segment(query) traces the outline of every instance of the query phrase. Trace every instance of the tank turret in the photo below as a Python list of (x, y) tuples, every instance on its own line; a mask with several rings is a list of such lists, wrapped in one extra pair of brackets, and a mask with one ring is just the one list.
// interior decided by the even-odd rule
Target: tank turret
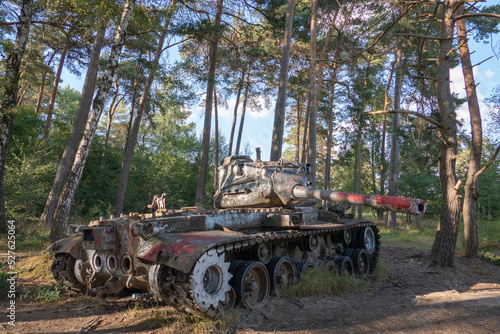
[(259, 155), (255, 162), (248, 156), (233, 156), (225, 159), (218, 169), (218, 187), (214, 200), (214, 207), (221, 209), (230, 208), (283, 207), (292, 208), (292, 207), (312, 205), (318, 200), (326, 200), (348, 204), (369, 206), (376, 209), (380, 209), (416, 215), (422, 215), (425, 211), (425, 202), (420, 199), (415, 199), (381, 195), (366, 195), (317, 189), (312, 187), (309, 177), (310, 169), (307, 164), (278, 161), (279, 162), (267, 162), (261, 161)]

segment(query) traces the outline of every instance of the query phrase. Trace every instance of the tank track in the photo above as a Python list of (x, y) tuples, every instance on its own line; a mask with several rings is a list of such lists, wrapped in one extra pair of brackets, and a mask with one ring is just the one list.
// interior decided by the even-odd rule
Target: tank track
[[(270, 242), (273, 247), (279, 244), (286, 243), (300, 244), (300, 240), (304, 240), (306, 236), (315, 235), (322, 236), (334, 232), (344, 231), (347, 227), (351, 229), (371, 227), (375, 234), (375, 248), (373, 253), (369, 257), (369, 275), (373, 274), (377, 264), (380, 245), (380, 233), (378, 228), (373, 222), (363, 222), (361, 223), (352, 223), (348, 225), (326, 226), (316, 229), (291, 230), (266, 232), (264, 233), (248, 234), (248, 239), (236, 242), (232, 242), (218, 245), (209, 250), (216, 250), (218, 254), (224, 254), (229, 257), (234, 257), (240, 255), (249, 250), (257, 244), (265, 242)], [(192, 292), (192, 284), (190, 275), (169, 267), (162, 266), (159, 281), (162, 282), (158, 292), (151, 289), (154, 296), (160, 301), (181, 311), (189, 313), (204, 314), (212, 317), (221, 311), (211, 307), (205, 311), (199, 308)]]
[(79, 292), (85, 292), (87, 287), (77, 281), (75, 277), (74, 270), (75, 259), (69, 254), (65, 253), (60, 253), (55, 255), (53, 262), (51, 266), (51, 270), (54, 278), (58, 284), (70, 287), (70, 288)]

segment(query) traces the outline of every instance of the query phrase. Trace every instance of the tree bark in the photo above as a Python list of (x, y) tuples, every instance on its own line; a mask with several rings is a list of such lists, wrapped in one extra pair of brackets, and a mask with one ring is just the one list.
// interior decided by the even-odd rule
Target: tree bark
[(101, 158), (101, 164), (100, 168), (102, 172), (103, 171), (105, 167), (106, 163), (106, 155), (109, 142), (110, 134), (113, 120), (116, 109), (120, 104), (127, 94), (126, 93), (117, 101), (118, 97), (118, 93), (119, 85), (117, 81), (116, 84), (116, 92), (110, 105), (108, 112), (108, 117), (106, 127), (105, 139), (104, 143), (103, 152)]
[(172, 1), (171, 6), (170, 4), (168, 15), (165, 20), (164, 26), (160, 36), (152, 67), (145, 85), (137, 107), (136, 116), (134, 120), (133, 125), (128, 136), (124, 151), (117, 196), (114, 213), (118, 216), (123, 212), (125, 202), (126, 192), (134, 150), (136, 145), (141, 122), (150, 92), (151, 87), (153, 82), (156, 70), (163, 50), (163, 46), (172, 14), (176, 6), (176, 1)]
[[(328, 126), (327, 143), (325, 163), (324, 186), (324, 190), (330, 190), (330, 185), (331, 163), (331, 154), (333, 138), (333, 103), (335, 95), (335, 83), (332, 82), (332, 86), (330, 94), (329, 108), (328, 121)], [(327, 209), (328, 201), (323, 201), (322, 205), (323, 209)], [(332, 79), (336, 81), (336, 65), (334, 65), (334, 73)]]
[[(399, 163), (399, 114), (395, 113), (393, 116), (392, 133), (390, 158), (389, 173), (389, 187), (388, 196), (397, 196)], [(394, 110), (400, 110), (401, 95), (403, 79), (404, 79), (403, 66), (403, 54), (401, 44), (399, 41), (398, 44), (396, 58), (395, 94), (394, 97)], [(396, 227), (396, 212), (390, 210), (387, 215), (387, 227), (394, 230)]]
[[(358, 127), (356, 151), (356, 186), (357, 186), (356, 190), (358, 194), (362, 193), (361, 170), (361, 165), (362, 165), (361, 161), (362, 143), (362, 131), (362, 124), (361, 119), (358, 125), (358, 126)], [(357, 219), (361, 220), (362, 218), (362, 205), (357, 205), (356, 207), (357, 215)], [(364, 110), (364, 105), (363, 108)]]
[(214, 163), (214, 189), (217, 189), (218, 181), (218, 176), (217, 169), (219, 161), (219, 134), (218, 113), (218, 107), (217, 94), (216, 89), (214, 84), (213, 99), (214, 97), (214, 107), (215, 129), (215, 136)]
[(276, 104), (272, 138), (271, 148), (270, 161), (278, 161), (281, 157), (283, 141), (286, 110), (286, 96), (288, 76), (288, 70), (291, 46), (291, 40), (293, 19), (295, 0), (288, 0), (285, 24), (283, 54), (280, 65), (279, 86), (278, 95)]
[[(200, 157), (200, 161), (199, 174), (197, 183), (197, 187), (195, 204), (198, 206), (203, 206), (205, 196), (206, 180), (208, 169), (208, 162), (209, 154), (211, 122), (213, 98), (213, 89), (215, 82), (215, 73), (217, 57), (217, 49), (218, 47), (219, 35), (217, 34), (211, 43), (210, 48), (209, 69), (208, 73), (207, 88), (205, 113), (204, 126), (202, 138)], [(219, 27), (221, 22), (223, 0), (217, 0), (217, 8), (215, 22), (215, 26)]]
[(7, 226), (4, 198), (4, 174), (8, 148), (12, 130), (14, 115), (14, 110), (16, 106), (21, 62), (29, 35), (32, 12), (33, 0), (23, 0), (21, 6), (15, 41), (12, 50), (5, 61), (3, 95), (0, 104), (0, 232), (6, 232)]
[(110, 89), (111, 87), (124, 43), (128, 25), (132, 17), (134, 4), (134, 0), (128, 0), (125, 5), (121, 19), (103, 76), (99, 79), (97, 92), (93, 102), (92, 111), (87, 122), (84, 134), (80, 143), (71, 171), (60, 195), (58, 200), (58, 204), (54, 214), (54, 218), (52, 223), (50, 237), (53, 242), (63, 238), (66, 234), (66, 226), (74, 196), (82, 175), (87, 159), (92, 141)]
[(317, 19), (318, 0), (312, 0), (312, 7), (311, 29), (310, 50), (310, 72), (309, 113), (310, 118), (309, 121), (309, 130), (308, 153), (308, 161), (310, 165), (310, 181), (312, 182), (312, 186), (315, 187), (316, 179), (316, 133), (317, 111), (317, 106), (316, 102), (317, 96), (317, 79), (316, 56), (316, 41)]
[(239, 155), (243, 129), (244, 129), (244, 124), (248, 99), (250, 80), (250, 73), (251, 69), (249, 64), (247, 71), (247, 77), (245, 83), (245, 87), (243, 104), (242, 111), (239, 128), (235, 150), (235, 155)]
[[(457, 20), (457, 32), (459, 48), (466, 90), (470, 116), (471, 132), (471, 142), (469, 164), (467, 178), (464, 189), (463, 209), (464, 229), (464, 248), (465, 256), (472, 258), (477, 257), (479, 244), (478, 239), (477, 204), (479, 196), (479, 182), (475, 175), (481, 169), (482, 147), (482, 123), (480, 109), (476, 92), (476, 86), (473, 73), (473, 69), (468, 44), (466, 25), (466, 18)], [(458, 15), (464, 14), (464, 7), (462, 3), (458, 11)]]
[(53, 111), (55, 106), (55, 102), (57, 95), (58, 87), (64, 64), (67, 53), (69, 49), (70, 43), (69, 37), (68, 35), (66, 42), (63, 49), (61, 53), (58, 69), (54, 78), (51, 95), (47, 111), (47, 116), (43, 134), (43, 140), (47, 140), (50, 133), (50, 128), (52, 123), (52, 119)]
[[(42, 79), (40, 91), (37, 100), (37, 102), (35, 110), (35, 114), (37, 114), (38, 115), (43, 97), (44, 90), (45, 86), (46, 78), (47, 71), (45, 69), (42, 73)], [(47, 66), (50, 66), (53, 59), (57, 52), (57, 50), (54, 50), (47, 63)]]
[[(387, 116), (385, 113), (383, 116), (383, 122), (381, 150), (380, 178), (380, 194), (383, 195), (385, 194), (385, 182), (386, 176), (385, 178), (386, 168), (386, 160), (385, 153), (387, 120)], [(392, 62), (392, 66), (387, 86), (385, 92), (384, 106), (384, 110), (388, 110), (389, 104), (390, 104), (389, 99), (389, 93), (394, 72), (396, 61)], [(377, 210), (379, 220), (384, 220), (384, 210)]]
[(456, 114), (453, 104), (452, 96), (450, 92), (450, 73), (451, 61), (450, 56), (453, 45), (453, 33), (454, 27), (453, 16), (458, 0), (448, 0), (444, 5), (444, 16), (442, 22), (442, 33), (439, 42), (440, 47), (437, 63), (437, 95), (442, 125), (440, 135), (442, 142), (439, 163), (439, 177), (442, 190), (442, 205), (440, 213), (440, 218), (435, 238), (430, 255), (431, 261), (440, 266), (453, 266), (454, 261), (455, 247), (457, 239), (460, 214), (460, 198), (459, 191), (460, 183), (457, 178), (456, 173), (457, 138)]
[(234, 111), (233, 119), (230, 136), (228, 150), (228, 156), (231, 156), (236, 126), (237, 118), (237, 112), (239, 104), (242, 89), (245, 76), (245, 72), (243, 69), (242, 73), (238, 86), (236, 102), (235, 104)]
[(41, 216), (41, 220), (48, 226), (52, 223), (53, 216), (58, 202), (59, 197), (69, 174), (79, 145), (89, 112), (93, 95), (94, 95), (95, 84), (98, 71), (99, 59), (102, 47), (104, 43), (105, 27), (101, 27), (95, 38), (92, 54), (89, 63), (80, 99), (78, 108), (66, 146), (54, 180), (54, 182), (45, 205), (44, 210)]
[(300, 99), (300, 94), (301, 93), (297, 92), (297, 112), (296, 133), (295, 162), (299, 162), (300, 154), (300, 132), (301, 120), (302, 114), (301, 116)]

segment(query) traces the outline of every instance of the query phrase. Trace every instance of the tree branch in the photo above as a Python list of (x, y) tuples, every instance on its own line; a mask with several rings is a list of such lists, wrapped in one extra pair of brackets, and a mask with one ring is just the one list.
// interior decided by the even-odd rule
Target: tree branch
[(500, 19), (500, 14), (490, 13), (468, 13), (470, 14), (465, 14), (456, 16), (454, 19), (454, 21), (469, 17), (488, 17), (493, 18)]
[(414, 37), (426, 39), (437, 40), (442, 40), (442, 38), (438, 36), (425, 35), (415, 34), (397, 33), (394, 35), (404, 37)]
[(416, 111), (406, 110), (381, 110), (383, 111), (365, 112), (366, 115), (391, 114), (397, 114), (395, 113), (404, 114), (410, 114), (424, 119), (430, 123), (438, 127), (438, 128), (442, 128), (442, 124), (431, 118)]
[(487, 168), (491, 166), (496, 159), (500, 153), (500, 145), (499, 145), (496, 150), (492, 157), (479, 171), (474, 174), (474, 183), (475, 183), (477, 179)]

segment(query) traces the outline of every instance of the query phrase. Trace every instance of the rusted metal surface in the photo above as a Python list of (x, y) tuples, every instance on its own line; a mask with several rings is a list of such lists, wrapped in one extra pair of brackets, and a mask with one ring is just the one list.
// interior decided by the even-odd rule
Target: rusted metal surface
[(313, 198), (321, 200), (330, 200), (334, 202), (348, 203), (348, 204), (369, 206), (376, 209), (380, 209), (404, 213), (416, 215), (424, 215), (426, 206), (424, 201), (420, 199), (416, 199), (379, 195), (364, 195), (351, 193), (322, 190), (297, 185), (293, 189), (293, 195), (298, 198)]

